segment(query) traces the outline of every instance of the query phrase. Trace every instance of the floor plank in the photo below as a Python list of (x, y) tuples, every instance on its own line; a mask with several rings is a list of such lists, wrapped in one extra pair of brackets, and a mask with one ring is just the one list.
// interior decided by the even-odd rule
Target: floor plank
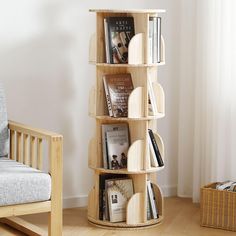
[[(192, 203), (191, 199), (187, 199), (174, 197), (172, 198), (165, 198), (165, 215), (164, 222), (155, 228), (140, 230), (124, 231), (126, 230), (107, 230), (98, 228), (93, 226), (88, 223), (86, 216), (87, 212), (86, 208), (82, 208), (68, 209), (64, 210), (64, 219), (63, 235), (66, 236), (113, 236), (157, 236), (155, 235), (162, 236), (222, 236), (235, 235), (235, 232), (221, 230), (202, 227), (199, 226), (200, 210), (199, 205)], [(22, 217), (22, 218), (31, 222), (44, 229), (47, 229), (47, 214), (39, 214), (35, 215), (31, 215)], [(11, 236), (15, 235), (19, 236), (23, 236), (25, 235), (11, 229), (7, 226), (0, 224), (0, 236)]]

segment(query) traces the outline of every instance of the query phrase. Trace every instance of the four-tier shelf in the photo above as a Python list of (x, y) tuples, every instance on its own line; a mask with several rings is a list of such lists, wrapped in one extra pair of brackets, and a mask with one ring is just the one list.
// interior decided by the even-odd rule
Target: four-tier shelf
[[(96, 33), (91, 36), (89, 57), (90, 63), (96, 65), (96, 85), (90, 90), (89, 111), (89, 115), (96, 119), (96, 130), (95, 135), (90, 141), (89, 146), (88, 163), (90, 168), (94, 170), (94, 186), (89, 194), (88, 203), (88, 220), (92, 223), (98, 226), (108, 228), (138, 228), (154, 226), (163, 220), (163, 196), (161, 190), (157, 184), (157, 178), (156, 173), (165, 167), (158, 167), (155, 168), (150, 166), (150, 155), (148, 143), (148, 128), (152, 129), (161, 154), (164, 160), (164, 145), (161, 137), (156, 131), (156, 127), (157, 119), (164, 117), (165, 113), (165, 99), (163, 89), (157, 80), (158, 66), (165, 64), (165, 48), (163, 36), (161, 39), (161, 62), (154, 64), (149, 61), (148, 53), (149, 43), (148, 37), (149, 27), (149, 17), (156, 16), (166, 11), (158, 9), (138, 10), (106, 10), (100, 9), (89, 11), (96, 13)], [(114, 223), (107, 221), (99, 220), (99, 176), (106, 173), (119, 174), (126, 174), (133, 180), (134, 188), (134, 194), (128, 201), (126, 212), (126, 222)], [(104, 18), (111, 16), (132, 16), (134, 19), (135, 31), (135, 35), (131, 40), (129, 44), (128, 55), (128, 64), (107, 64), (106, 61), (105, 49)], [(113, 170), (103, 168), (102, 143), (101, 124), (115, 124), (120, 123), (128, 122), (131, 145), (129, 148), (127, 158), (127, 169)], [(103, 85), (103, 74), (119, 74), (121, 73), (131, 73), (134, 89), (129, 97), (128, 104), (128, 118), (115, 118), (108, 115)], [(159, 215), (158, 219), (147, 220), (147, 180), (151, 180), (153, 184)], [(147, 82), (148, 78), (151, 82), (155, 95), (158, 108), (158, 116), (148, 116), (148, 91)]]

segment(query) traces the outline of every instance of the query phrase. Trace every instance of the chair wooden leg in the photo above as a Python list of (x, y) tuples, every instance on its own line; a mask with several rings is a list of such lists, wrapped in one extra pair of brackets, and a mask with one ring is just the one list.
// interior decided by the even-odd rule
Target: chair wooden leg
[(47, 232), (46, 232), (40, 228), (35, 225), (32, 224), (18, 217), (10, 217), (6, 218), (2, 218), (1, 217), (0, 222), (9, 226), (17, 230), (22, 232), (27, 235), (32, 236), (47, 236)]
[(49, 230), (48, 235), (51, 236), (62, 236), (62, 138), (54, 138), (53, 140), (52, 138), (50, 145), (49, 150), (51, 158), (50, 162), (51, 164), (51, 174), (52, 184), (51, 203), (51, 211), (49, 214)]
[(57, 213), (55, 212), (57, 211), (51, 212), (49, 214), (48, 236), (62, 236), (62, 212), (58, 211)]

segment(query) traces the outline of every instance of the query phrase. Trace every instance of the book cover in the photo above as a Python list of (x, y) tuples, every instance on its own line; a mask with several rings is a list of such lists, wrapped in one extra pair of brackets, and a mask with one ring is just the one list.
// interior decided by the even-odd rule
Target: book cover
[(123, 130), (128, 130), (128, 124), (124, 123), (121, 123), (117, 124), (102, 124), (102, 128), (101, 126), (102, 132), (102, 142), (103, 158), (103, 168), (107, 169), (109, 168), (108, 163), (109, 162), (108, 160), (107, 143), (106, 132), (110, 131)]
[(108, 163), (109, 168), (114, 170), (117, 169), (127, 168), (127, 155), (129, 147), (129, 138), (128, 129), (124, 130), (109, 131), (106, 133), (107, 141), (107, 146), (109, 165)]
[(105, 44), (105, 49), (107, 47), (106, 53), (107, 59), (111, 63), (127, 63), (128, 61), (128, 46), (131, 39), (134, 35), (135, 34), (134, 29), (134, 21), (133, 17), (106, 17), (105, 20), (105, 43), (108, 44), (108, 48)]
[(133, 194), (134, 194), (133, 183), (132, 179), (119, 179), (115, 180), (107, 180), (106, 182), (107, 186), (107, 190), (108, 202), (109, 210), (110, 222), (121, 222), (126, 220), (126, 209), (128, 201)]
[(165, 166), (164, 165), (164, 163), (162, 158), (157, 144), (153, 133), (151, 129), (148, 129), (148, 132), (150, 136), (152, 142), (156, 157), (159, 167)]
[(134, 89), (131, 76), (128, 72), (127, 74), (120, 74), (104, 75), (103, 79), (107, 100), (107, 104), (110, 116), (119, 117), (127, 117), (128, 115), (128, 98), (133, 89)]

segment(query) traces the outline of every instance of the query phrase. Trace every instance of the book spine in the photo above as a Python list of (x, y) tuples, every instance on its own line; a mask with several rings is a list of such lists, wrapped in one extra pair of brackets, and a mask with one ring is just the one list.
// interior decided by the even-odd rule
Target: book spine
[(106, 63), (110, 63), (110, 54), (109, 45), (108, 30), (107, 20), (108, 19), (104, 18), (104, 26), (105, 38), (105, 42), (106, 58)]
[(149, 145), (150, 153), (151, 166), (156, 167), (158, 167), (159, 166), (157, 161), (155, 152), (153, 146), (150, 136), (149, 134), (148, 137), (148, 141)]
[(104, 86), (106, 99), (107, 103), (108, 110), (109, 112), (109, 116), (113, 117), (111, 116), (113, 116), (112, 107), (111, 101), (107, 85), (105, 77), (103, 77)]
[(106, 134), (104, 129), (106, 128), (102, 126), (102, 138), (103, 146), (102, 144), (103, 152), (103, 166), (106, 170), (108, 167), (108, 163), (107, 158), (108, 160), (107, 155), (107, 145)]
[(148, 195), (150, 202), (151, 207), (151, 211), (153, 219), (157, 219), (158, 217), (157, 211), (155, 203), (155, 197), (154, 199), (153, 189), (152, 189), (150, 180), (148, 180), (147, 183)]
[(162, 158), (157, 144), (155, 138), (151, 129), (148, 129), (148, 130), (152, 143), (155, 153), (156, 157), (159, 167), (165, 166), (164, 165), (164, 163)]
[(154, 30), (153, 23), (153, 19), (151, 16), (149, 19), (149, 49), (148, 47), (149, 53), (149, 63), (153, 63), (153, 36), (154, 38), (153, 31)]
[(99, 182), (99, 220), (103, 220), (103, 189), (101, 187), (102, 183), (102, 179), (100, 175)]
[(159, 17), (157, 17), (157, 63), (160, 63), (161, 61), (161, 18)]

